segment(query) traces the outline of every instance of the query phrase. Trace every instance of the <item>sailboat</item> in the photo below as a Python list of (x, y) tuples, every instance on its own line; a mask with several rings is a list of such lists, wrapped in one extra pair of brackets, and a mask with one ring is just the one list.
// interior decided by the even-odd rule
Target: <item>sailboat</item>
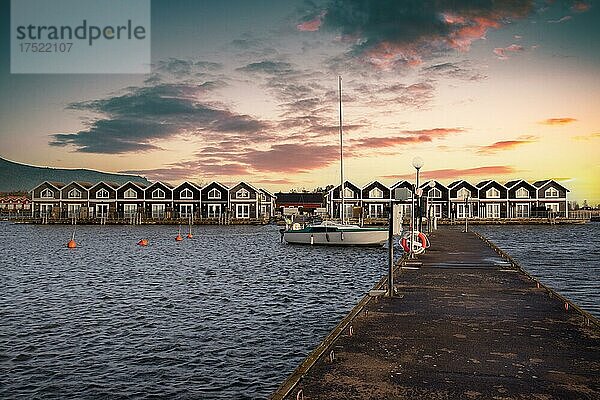
[(283, 232), (283, 239), (288, 243), (300, 244), (321, 245), (350, 246), (383, 246), (388, 240), (389, 236), (389, 232), (388, 228), (375, 227), (371, 228), (367, 228), (356, 225), (347, 224), (345, 218), (344, 190), (345, 186), (343, 164), (343, 140), (342, 117), (342, 79), (340, 75), (338, 78), (339, 94), (339, 122), (340, 144), (340, 176), (341, 180), (340, 189), (341, 204), (340, 211), (341, 223), (326, 221), (316, 224), (311, 224), (304, 227), (294, 224)]

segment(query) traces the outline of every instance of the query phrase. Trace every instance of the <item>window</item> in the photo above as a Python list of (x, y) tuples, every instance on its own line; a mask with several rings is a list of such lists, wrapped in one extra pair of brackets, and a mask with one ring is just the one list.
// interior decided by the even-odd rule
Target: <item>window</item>
[(53, 191), (47, 188), (43, 190), (42, 190), (40, 194), (40, 197), (43, 198), (54, 198), (54, 194)]
[(441, 190), (437, 188), (433, 188), (429, 191), (428, 196), (431, 198), (441, 198), (442, 196)]
[(68, 207), (68, 218), (78, 218), (80, 213), (81, 205), (79, 204), (69, 204)]
[(264, 193), (261, 193), (260, 198), (262, 202), (266, 202), (267, 201), (266, 196)]
[(221, 192), (215, 188), (212, 188), (208, 193), (208, 199), (221, 199)]
[(383, 217), (383, 204), (369, 204), (369, 217), (372, 218), (379, 218)]
[(250, 198), (250, 194), (249, 191), (243, 188), (236, 192), (236, 198), (246, 199)]
[(560, 211), (560, 204), (558, 203), (547, 203), (546, 205), (546, 209), (551, 212), (555, 214), (559, 213)]
[(529, 204), (516, 204), (516, 210), (515, 217), (518, 218), (528, 218), (529, 216)]
[[(208, 207), (208, 218), (219, 218), (221, 215), (221, 204), (209, 204)], [(215, 190), (217, 189), (212, 189)]]
[(461, 199), (465, 199), (469, 197), (471, 197), (471, 191), (465, 188), (461, 188), (457, 193), (457, 198)]
[(82, 194), (80, 190), (74, 188), (68, 192), (68, 198), (74, 198), (78, 199), (82, 197)]
[(193, 216), (193, 205), (191, 204), (180, 204), (180, 218), (189, 218)]
[(97, 192), (96, 197), (99, 198), (104, 199), (109, 198), (109, 192), (105, 189), (101, 189)]
[(500, 218), (500, 204), (487, 204), (486, 207), (486, 217), (489, 218)]
[(373, 188), (369, 193), (369, 198), (383, 198), (383, 192), (381, 189), (377, 188)]
[(190, 189), (186, 188), (187, 189), (182, 190), (180, 194), (180, 198), (183, 199), (193, 199), (193, 193)]
[(471, 209), (470, 204), (459, 203), (455, 205), (457, 206), (456, 210), (456, 217), (460, 219), (461, 218), (466, 218), (471, 217)]
[(549, 187), (545, 192), (545, 197), (549, 198), (550, 197), (554, 198), (559, 197), (559, 192), (556, 188), (552, 187)]
[(486, 191), (486, 198), (500, 198), (500, 192), (498, 189), (494, 188), (491, 188)]
[(165, 204), (152, 204), (152, 218), (155, 219), (161, 219), (165, 217)]
[(530, 196), (529, 192), (526, 188), (522, 187), (517, 190), (515, 195), (517, 199), (518, 198), (529, 198)]
[(138, 196), (137, 192), (134, 190), (130, 188), (124, 192), (124, 198), (129, 199), (136, 199)]
[(152, 198), (155, 199), (164, 199), (165, 197), (165, 193), (163, 189), (157, 188), (152, 193)]
[(124, 204), (124, 217), (127, 218), (132, 218), (136, 216), (137, 212), (137, 205), (135, 204)]
[(236, 207), (236, 218), (241, 218), (246, 219), (250, 218), (250, 205), (248, 204), (238, 204)]
[(345, 188), (344, 191), (344, 198), (354, 198), (354, 192), (349, 188)]

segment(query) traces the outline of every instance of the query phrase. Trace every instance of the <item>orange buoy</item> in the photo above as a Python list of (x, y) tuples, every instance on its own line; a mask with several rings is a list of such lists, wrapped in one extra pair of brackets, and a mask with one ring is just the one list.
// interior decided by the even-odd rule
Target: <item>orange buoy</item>
[(141, 239), (137, 244), (141, 246), (148, 246), (148, 239)]
[(67, 247), (70, 248), (76, 248), (76, 246), (77, 246), (75, 241), (73, 240), (75, 239), (71, 239), (67, 244)]
[(193, 238), (193, 236), (190, 232), (189, 234), (188, 232), (187, 237), (189, 239)]
[(183, 239), (180, 234), (178, 234), (175, 239), (177, 241), (182, 241)]

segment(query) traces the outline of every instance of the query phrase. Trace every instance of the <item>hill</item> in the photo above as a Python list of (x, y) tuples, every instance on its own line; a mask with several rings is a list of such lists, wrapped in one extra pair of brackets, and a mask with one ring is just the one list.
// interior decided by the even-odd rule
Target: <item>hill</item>
[(0, 192), (7, 192), (28, 191), (38, 184), (44, 181), (55, 181), (67, 183), (74, 181), (85, 181), (94, 183), (102, 180), (114, 182), (122, 184), (128, 181), (143, 183), (147, 184), (148, 180), (141, 176), (112, 173), (108, 173), (86, 169), (68, 169), (33, 166), (14, 162), (0, 158)]

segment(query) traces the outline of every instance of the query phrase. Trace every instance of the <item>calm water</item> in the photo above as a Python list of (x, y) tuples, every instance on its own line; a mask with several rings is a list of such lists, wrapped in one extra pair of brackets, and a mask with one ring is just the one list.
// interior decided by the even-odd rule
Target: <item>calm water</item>
[[(386, 249), (302, 247), (280, 244), (277, 227), (195, 227), (194, 239), (175, 243), (176, 228), (162, 226), (76, 227), (77, 250), (68, 250), (65, 245), (73, 231), (71, 226), (22, 226), (3, 223), (0, 227), (0, 398), (228, 398), (266, 398), (359, 300), (386, 271)], [(600, 315), (599, 264), (600, 225), (591, 224), (579, 226), (507, 227), (476, 227), (518, 259), (526, 269), (594, 313)], [(151, 241), (146, 249), (134, 244), (143, 236)]]
[[(277, 227), (196, 227), (193, 239), (175, 243), (176, 228), (163, 226), (76, 227), (77, 250), (66, 249), (72, 230), (71, 226), (31, 226), (0, 223), (0, 398), (146, 398), (157, 396), (168, 398), (265, 398), (276, 388), (386, 271), (386, 251), (382, 249), (310, 248), (281, 244)], [(148, 248), (136, 246), (136, 242), (144, 236), (151, 241)]]
[(523, 268), (546, 284), (594, 315), (600, 318), (600, 223), (590, 223), (579, 225), (508, 226), (481, 226), (473, 227), (515, 258)]

